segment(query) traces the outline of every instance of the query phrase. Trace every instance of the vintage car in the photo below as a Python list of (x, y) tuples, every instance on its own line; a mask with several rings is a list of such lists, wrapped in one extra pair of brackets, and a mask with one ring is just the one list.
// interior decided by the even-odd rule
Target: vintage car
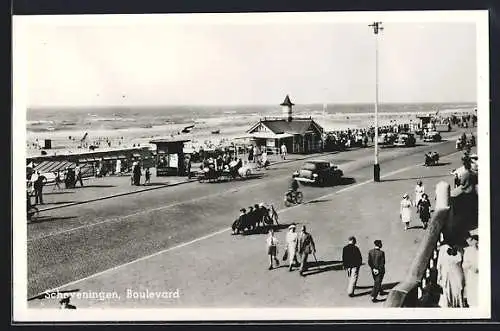
[(378, 144), (383, 145), (393, 145), (397, 137), (396, 134), (392, 133), (393, 132), (390, 132), (386, 133), (380, 133), (378, 137)]
[(343, 171), (336, 166), (331, 163), (327, 161), (321, 160), (312, 160), (304, 163), (300, 169), (293, 174), (296, 180), (303, 183), (308, 183), (312, 184), (323, 185), (331, 183), (335, 183), (339, 181), (343, 175)]
[(438, 142), (442, 140), (442, 138), (438, 131), (429, 131), (427, 132), (425, 132), (423, 140), (426, 142)]
[(406, 147), (414, 147), (416, 143), (416, 139), (413, 133), (402, 133), (400, 134), (399, 134), (394, 144), (395, 146)]

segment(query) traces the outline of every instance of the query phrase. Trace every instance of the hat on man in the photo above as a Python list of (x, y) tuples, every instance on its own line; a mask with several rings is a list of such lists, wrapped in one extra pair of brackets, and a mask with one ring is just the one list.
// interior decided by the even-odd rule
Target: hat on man
[(382, 241), (380, 240), (375, 240), (374, 243), (375, 246), (380, 248), (382, 245)]
[(291, 228), (295, 229), (296, 227), (296, 225), (295, 224), (291, 224), (288, 228), (289, 229), (293, 229)]
[(241, 212), (246, 212), (246, 209), (245, 208), (241, 208), (240, 211)]
[(406, 192), (403, 196), (403, 198), (408, 198), (409, 196)]

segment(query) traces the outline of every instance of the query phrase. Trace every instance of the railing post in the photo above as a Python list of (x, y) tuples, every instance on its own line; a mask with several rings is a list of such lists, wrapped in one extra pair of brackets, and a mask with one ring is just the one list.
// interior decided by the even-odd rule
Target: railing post
[(436, 191), (435, 189), (436, 197), (436, 203), (435, 208), (436, 210), (449, 208), (450, 206), (450, 199), (451, 191), (450, 184), (447, 183), (443, 181), (440, 181), (436, 186)]

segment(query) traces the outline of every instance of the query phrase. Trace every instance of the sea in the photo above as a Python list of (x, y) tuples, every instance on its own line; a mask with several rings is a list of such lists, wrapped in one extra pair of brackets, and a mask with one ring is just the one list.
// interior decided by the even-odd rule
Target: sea
[[(171, 124), (184, 124), (188, 125), (200, 123), (212, 119), (236, 118), (242, 116), (259, 118), (277, 116), (281, 116), (281, 108), (276, 105), (262, 105), (250, 106), (174, 106), (152, 107), (131, 107), (81, 108), (31, 108), (27, 110), (27, 119), (26, 128), (28, 132), (37, 133), (60, 131), (83, 131), (137, 128), (151, 128), (157, 126), (163, 126)], [(374, 104), (300, 104), (294, 106), (294, 116), (318, 116), (324, 114), (328, 115), (369, 113), (374, 111)], [(454, 110), (459, 111), (476, 107), (476, 103), (425, 103), (397, 104), (379, 104), (379, 113), (406, 113), (410, 112), (421, 113), (435, 112), (443, 110)]]

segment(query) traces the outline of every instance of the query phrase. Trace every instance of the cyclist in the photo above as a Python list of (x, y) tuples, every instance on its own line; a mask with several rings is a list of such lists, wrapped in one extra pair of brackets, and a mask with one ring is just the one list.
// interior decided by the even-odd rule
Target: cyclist
[(289, 189), (287, 193), (287, 197), (288, 196), (291, 198), (295, 199), (296, 197), (297, 192), (299, 187), (299, 183), (298, 182), (295, 178), (295, 176), (292, 176), (292, 179), (290, 183)]

